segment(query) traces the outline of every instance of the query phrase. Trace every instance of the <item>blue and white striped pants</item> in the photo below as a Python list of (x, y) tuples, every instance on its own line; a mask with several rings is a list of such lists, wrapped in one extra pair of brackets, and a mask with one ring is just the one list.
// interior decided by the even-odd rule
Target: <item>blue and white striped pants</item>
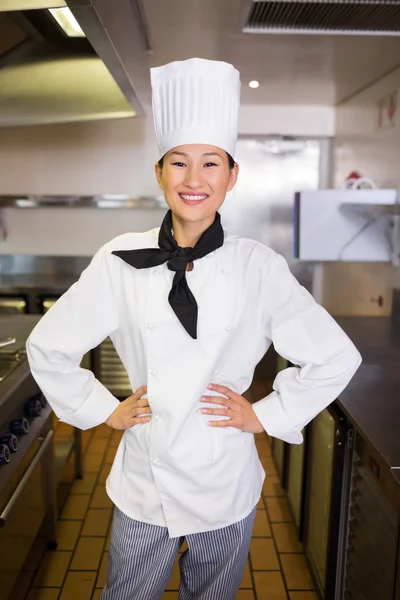
[[(167, 528), (148, 524), (131, 519), (115, 506), (109, 556), (107, 583), (99, 600), (159, 600), (170, 580), (175, 560), (185, 538), (169, 538)], [(188, 548), (179, 559), (181, 578), (179, 593), (179, 600), (234, 600), (242, 578), (248, 554), (256, 510), (254, 509), (250, 515), (240, 522), (217, 530), (186, 536)]]

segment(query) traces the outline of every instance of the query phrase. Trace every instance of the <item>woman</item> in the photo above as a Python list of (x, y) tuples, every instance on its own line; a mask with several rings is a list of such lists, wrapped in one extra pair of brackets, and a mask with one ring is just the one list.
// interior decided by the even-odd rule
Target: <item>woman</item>
[[(101, 248), (78, 281), (41, 320), (26, 343), (32, 373), (60, 420), (84, 429), (106, 422), (112, 428), (125, 430), (107, 484), (107, 491), (115, 506), (107, 582), (101, 600), (159, 600), (168, 582), (179, 549), (185, 537), (189, 548), (181, 555), (181, 599), (233, 600), (239, 586), (248, 553), (256, 507), (265, 475), (257, 454), (253, 434), (262, 431), (291, 443), (302, 443), (301, 429), (340, 394), (360, 364), (360, 354), (336, 323), (293, 278), (284, 259), (258, 242), (230, 235), (222, 230), (218, 210), (238, 177), (238, 165), (234, 163), (240, 85), (238, 71), (226, 63), (194, 59), (152, 69), (153, 109), (160, 159), (156, 167), (157, 179), (170, 209), (159, 230), (121, 235)], [(130, 376), (134, 394), (120, 403), (91, 373), (79, 367), (82, 356), (110, 335)], [(270, 395), (252, 405), (241, 395), (250, 386), (255, 367), (273, 341), (277, 352), (297, 366), (279, 372)]]

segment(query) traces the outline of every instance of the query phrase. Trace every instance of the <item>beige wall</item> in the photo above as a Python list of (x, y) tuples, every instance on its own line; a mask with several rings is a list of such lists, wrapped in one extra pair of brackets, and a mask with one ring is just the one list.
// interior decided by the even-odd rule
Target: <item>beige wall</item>
[[(153, 167), (158, 155), (150, 110), (146, 119), (131, 119), (4, 129), (0, 129), (0, 195), (31, 194), (128, 194), (134, 197), (159, 194)], [(84, 210), (80, 209), (58, 210), (16, 210), (6, 209), (9, 233), (6, 241), (0, 240), (0, 254), (92, 255), (106, 240), (126, 231), (142, 231), (160, 224), (159, 211)], [(260, 106), (250, 107), (242, 106), (240, 114), (239, 132), (243, 134), (283, 134), (317, 136), (332, 136), (334, 128), (334, 111), (332, 107), (316, 106)]]
[[(157, 149), (150, 108), (146, 110), (149, 117), (142, 119), (132, 119), (0, 129), (0, 194), (32, 193), (37, 194), (70, 194), (125, 193), (135, 196), (145, 196), (157, 193), (153, 167), (157, 157)], [(334, 108), (321, 106), (268, 106), (243, 106), (240, 113), (239, 132), (243, 134), (279, 134), (317, 136), (332, 136), (334, 131)]]
[[(395, 127), (388, 130), (381, 130), (378, 126), (378, 101), (400, 87), (400, 68), (345, 104), (338, 107), (336, 113), (336, 126), (334, 146), (334, 183), (339, 188), (350, 171), (358, 170), (362, 175), (373, 178), (379, 187), (400, 188), (400, 112)], [(381, 263), (333, 263), (324, 265), (323, 304), (335, 315), (388, 315), (391, 311), (391, 300), (392, 288), (400, 285), (400, 269)], [(379, 295), (383, 295), (384, 303), (380, 308), (375, 300)]]

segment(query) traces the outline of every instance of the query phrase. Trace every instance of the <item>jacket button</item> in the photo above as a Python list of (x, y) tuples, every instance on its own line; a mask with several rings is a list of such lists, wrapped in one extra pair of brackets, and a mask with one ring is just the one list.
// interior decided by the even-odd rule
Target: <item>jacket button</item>
[(218, 374), (219, 371), (216, 369), (214, 369), (213, 372), (213, 374)]
[(157, 376), (158, 372), (157, 370), (150, 370), (150, 374), (155, 377)]
[(157, 414), (155, 415), (154, 416), (155, 420), (158, 421), (161, 419), (161, 416)]
[(227, 330), (225, 331), (229, 331), (227, 332), (231, 331), (232, 327), (231, 326), (227, 326), (225, 329)]
[(207, 459), (210, 461), (212, 461), (214, 457), (213, 454), (209, 453), (208, 455), (207, 453)]
[(227, 270), (226, 269), (222, 269), (221, 272), (223, 275), (227, 274)]
[(152, 330), (154, 327), (155, 326), (151, 323), (150, 322), (147, 326), (147, 329)]

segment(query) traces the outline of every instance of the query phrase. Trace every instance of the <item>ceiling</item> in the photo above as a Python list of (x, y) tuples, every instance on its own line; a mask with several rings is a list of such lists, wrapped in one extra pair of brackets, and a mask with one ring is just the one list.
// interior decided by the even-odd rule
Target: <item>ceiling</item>
[[(338, 104), (400, 65), (400, 37), (276, 34), (241, 34), (246, 12), (250, 5), (250, 0), (203, 0), (196, 2), (185, 0), (170, 0), (163, 2), (156, 0), (147, 0), (143, 4), (149, 27), (151, 43), (154, 51), (149, 57), (150, 67), (195, 56), (232, 62), (242, 74), (242, 104)], [(246, 85), (252, 78), (260, 81), (259, 89), (251, 89)]]

